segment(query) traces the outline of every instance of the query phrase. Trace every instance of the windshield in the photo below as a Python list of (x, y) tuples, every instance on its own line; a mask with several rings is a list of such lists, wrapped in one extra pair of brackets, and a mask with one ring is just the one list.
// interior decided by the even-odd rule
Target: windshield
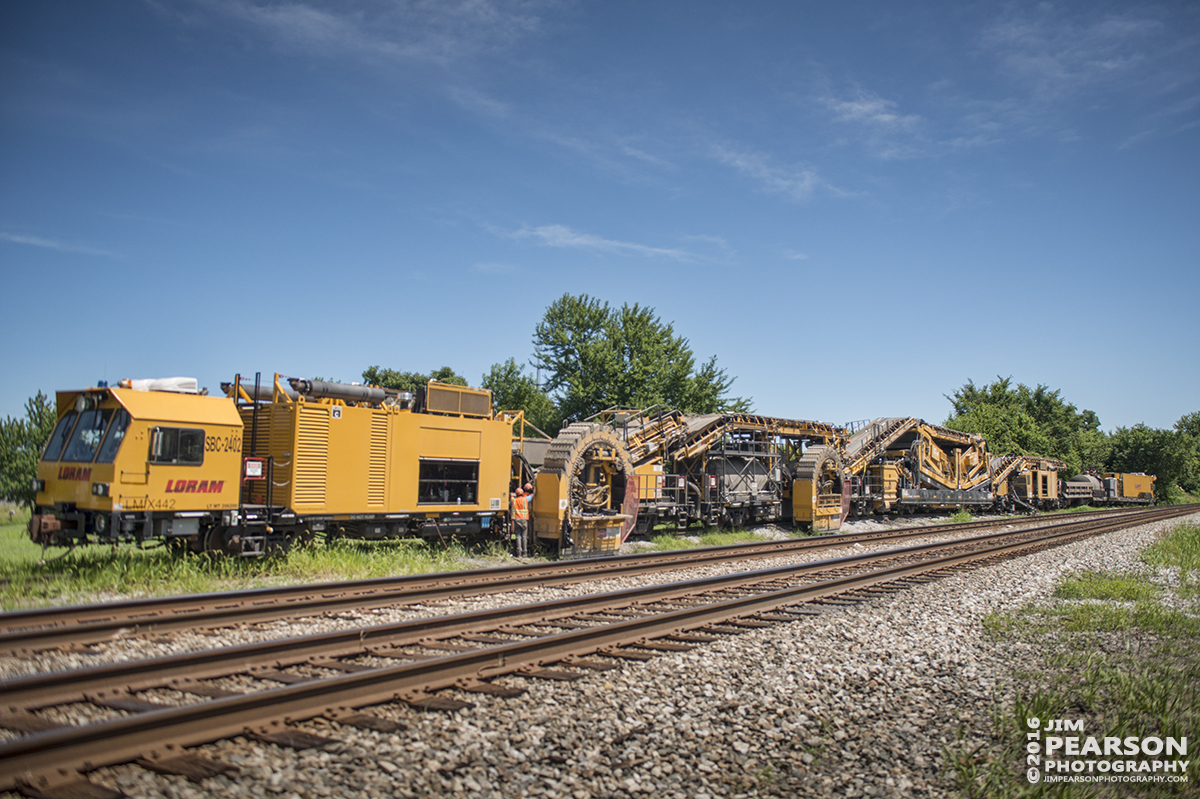
[(82, 412), (78, 423), (62, 458), (66, 462), (91, 462), (96, 454), (113, 413), (113, 409), (95, 409)]
[(108, 432), (100, 449), (97, 459), (97, 463), (112, 463), (121, 444), (130, 421), (130, 414), (122, 407), (117, 413), (110, 426)]
[(46, 461), (53, 461), (57, 460), (71, 432), (74, 423), (78, 416), (77, 412), (72, 410), (62, 417), (52, 434), (48, 442), (42, 459)]

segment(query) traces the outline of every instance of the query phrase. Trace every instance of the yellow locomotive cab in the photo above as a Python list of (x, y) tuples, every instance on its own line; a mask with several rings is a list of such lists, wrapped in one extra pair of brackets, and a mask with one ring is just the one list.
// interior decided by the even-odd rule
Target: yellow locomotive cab
[(222, 510), (238, 507), (242, 423), (231, 403), (222, 398), (204, 396), (194, 391), (137, 389), (130, 387), (102, 387), (57, 393), (58, 421), (39, 462), (35, 501), (37, 510), (30, 522), (31, 538), (42, 545), (66, 545), (91, 541), (143, 541), (159, 537), (182, 537), (195, 540)]

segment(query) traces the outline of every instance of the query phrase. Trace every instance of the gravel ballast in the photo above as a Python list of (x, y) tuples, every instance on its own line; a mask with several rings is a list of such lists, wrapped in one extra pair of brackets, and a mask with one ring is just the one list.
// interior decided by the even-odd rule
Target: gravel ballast
[(371, 712), (406, 725), (401, 733), (383, 734), (313, 720), (300, 728), (338, 740), (327, 747), (297, 752), (241, 737), (198, 748), (200, 753), (240, 768), (239, 775), (210, 778), (201, 783), (153, 774), (131, 765), (99, 769), (91, 781), (142, 797), (245, 797), (269, 795), (287, 798), (387, 796), (714, 797), (761, 796), (945, 796), (950, 788), (942, 763), (947, 749), (983, 744), (991, 730), (993, 707), (1022, 651), (982, 635), (983, 616), (1048, 598), (1063, 575), (1087, 571), (1138, 571), (1159, 578), (1136, 557), (1159, 534), (1181, 522), (1174, 520), (1101, 536), (956, 575), (853, 606), (826, 606), (819, 615), (722, 638), (713, 643), (565, 683), (506, 677), (499, 683), (528, 689), (516, 700), (448, 692), (476, 705), (453, 713), (424, 712), (399, 704), (373, 708)]

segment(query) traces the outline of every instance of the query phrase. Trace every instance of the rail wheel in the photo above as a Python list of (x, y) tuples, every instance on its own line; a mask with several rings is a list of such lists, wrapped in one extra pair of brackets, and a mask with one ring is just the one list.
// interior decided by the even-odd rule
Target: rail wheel
[(211, 553), (233, 556), (237, 556), (241, 554), (239, 537), (236, 528), (215, 525), (208, 530), (204, 543), (204, 550)]

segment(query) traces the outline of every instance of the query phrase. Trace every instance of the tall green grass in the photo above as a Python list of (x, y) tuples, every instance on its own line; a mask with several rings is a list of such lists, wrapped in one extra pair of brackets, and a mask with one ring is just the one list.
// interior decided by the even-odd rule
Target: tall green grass
[(280, 554), (254, 559), (177, 553), (164, 546), (141, 549), (131, 546), (87, 546), (69, 550), (57, 548), (45, 551), (28, 540), (23, 523), (0, 524), (0, 609), (91, 602), (114, 596), (163, 596), (187, 593), (212, 592), (288, 584), (379, 577), (499, 565), (510, 557), (498, 544), (468, 546), (455, 541), (445, 545), (415, 540), (367, 542), (349, 540), (317, 541)]
[(1180, 595), (1194, 597), (1200, 594), (1200, 525), (1192, 524), (1182, 524), (1173, 529), (1170, 533), (1157, 541), (1143, 553), (1143, 560), (1150, 565), (1178, 568), (1180, 573)]

